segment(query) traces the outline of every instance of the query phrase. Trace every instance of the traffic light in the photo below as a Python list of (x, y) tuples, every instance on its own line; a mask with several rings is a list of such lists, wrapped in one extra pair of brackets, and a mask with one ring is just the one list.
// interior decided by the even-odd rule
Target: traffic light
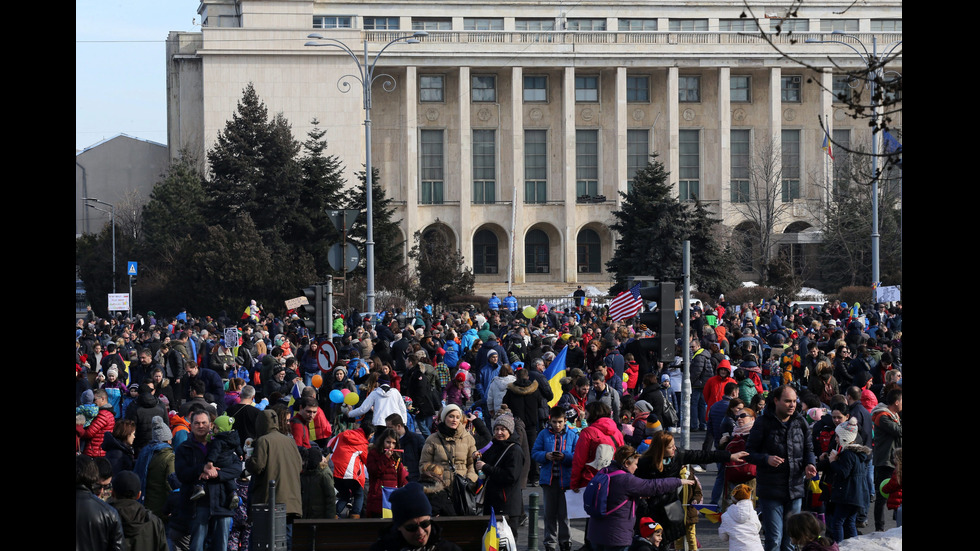
[(658, 310), (654, 312), (643, 313), (639, 315), (639, 321), (656, 333), (656, 337), (639, 340), (642, 349), (655, 352), (661, 361), (669, 361), (674, 357), (675, 349), (675, 317), (674, 313), (675, 283), (671, 282), (663, 282), (656, 286), (640, 288), (640, 294), (645, 304), (651, 300), (657, 302)]
[(308, 299), (308, 304), (301, 306), (298, 310), (298, 314), (303, 320), (304, 326), (315, 335), (321, 335), (327, 333), (328, 322), (325, 318), (327, 314), (326, 299), (326, 286), (317, 284), (303, 289), (303, 295)]

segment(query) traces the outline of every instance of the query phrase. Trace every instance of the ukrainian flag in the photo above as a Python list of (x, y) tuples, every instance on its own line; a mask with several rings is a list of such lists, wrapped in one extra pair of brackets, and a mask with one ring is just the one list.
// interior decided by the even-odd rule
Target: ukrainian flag
[(497, 534), (497, 527), (495, 513), (491, 507), (489, 526), (483, 537), (482, 544), (482, 551), (499, 551), (499, 538)]
[(558, 401), (562, 395), (562, 391), (560, 381), (566, 374), (566, 359), (568, 346), (562, 348), (556, 357), (544, 372), (544, 376), (548, 380), (554, 396), (549, 403), (549, 407), (553, 407)]
[(392, 514), (390, 500), (390, 495), (398, 488), (392, 487), (388, 487), (382, 486), (382, 518), (392, 518)]

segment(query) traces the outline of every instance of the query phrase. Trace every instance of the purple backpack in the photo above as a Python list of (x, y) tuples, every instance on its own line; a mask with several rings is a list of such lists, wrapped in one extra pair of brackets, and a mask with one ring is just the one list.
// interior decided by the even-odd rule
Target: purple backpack
[(616, 476), (629, 474), (622, 470), (610, 471), (603, 469), (598, 472), (591, 480), (585, 489), (583, 499), (584, 510), (591, 516), (601, 517), (610, 514), (623, 506), (631, 500), (627, 500), (611, 508), (608, 502), (609, 490), (612, 478)]

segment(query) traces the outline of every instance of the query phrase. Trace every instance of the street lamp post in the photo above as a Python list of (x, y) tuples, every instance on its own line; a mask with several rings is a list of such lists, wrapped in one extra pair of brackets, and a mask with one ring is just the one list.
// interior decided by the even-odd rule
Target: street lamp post
[(87, 203), (86, 206), (102, 212), (106, 212), (110, 213), (112, 230), (112, 241), (113, 279), (112, 283), (113, 293), (116, 294), (116, 255), (115, 232), (115, 224), (114, 205), (100, 200), (96, 198), (87, 197), (82, 200), (85, 201), (92, 201), (101, 204), (106, 205), (110, 207), (110, 212)]
[(359, 59), (350, 47), (338, 39), (326, 37), (316, 33), (308, 35), (309, 39), (321, 40), (326, 42), (308, 41), (304, 46), (317, 47), (325, 46), (337, 48), (347, 53), (354, 60), (359, 73), (343, 75), (338, 81), (338, 89), (343, 93), (349, 92), (351, 88), (348, 78), (353, 78), (361, 83), (365, 116), (364, 125), (365, 129), (366, 201), (367, 218), (366, 225), (367, 232), (366, 241), (366, 285), (367, 311), (375, 313), (375, 268), (373, 229), (373, 179), (371, 129), (372, 85), (375, 80), (382, 79), (382, 87), (387, 92), (394, 90), (396, 85), (394, 77), (384, 73), (375, 75), (376, 63), (387, 48), (393, 44), (403, 41), (410, 44), (420, 43), (417, 37), (428, 36), (426, 31), (417, 31), (413, 35), (396, 38), (386, 44), (370, 59), (368, 52), (368, 39), (363, 40), (363, 60)]
[(880, 282), (880, 259), (879, 255), (880, 239), (878, 215), (878, 184), (879, 180), (878, 157), (878, 109), (881, 99), (876, 93), (878, 82), (884, 78), (884, 65), (896, 48), (902, 44), (902, 39), (886, 45), (882, 54), (878, 53), (876, 36), (872, 35), (872, 48), (870, 53), (863, 42), (855, 36), (839, 31), (834, 31), (831, 35), (848, 38), (860, 46), (860, 50), (851, 43), (840, 40), (806, 39), (805, 43), (817, 44), (830, 43), (843, 45), (848, 47), (858, 55), (867, 68), (866, 85), (870, 96), (872, 136), (872, 220), (872, 287), (876, 288)]

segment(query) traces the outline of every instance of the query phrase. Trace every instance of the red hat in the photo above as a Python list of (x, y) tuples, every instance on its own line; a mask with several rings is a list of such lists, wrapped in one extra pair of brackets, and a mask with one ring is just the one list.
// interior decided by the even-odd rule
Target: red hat
[(640, 524), (639, 528), (641, 537), (648, 538), (659, 530), (663, 530), (662, 526), (651, 518), (649, 517), (644, 517), (640, 520)]

